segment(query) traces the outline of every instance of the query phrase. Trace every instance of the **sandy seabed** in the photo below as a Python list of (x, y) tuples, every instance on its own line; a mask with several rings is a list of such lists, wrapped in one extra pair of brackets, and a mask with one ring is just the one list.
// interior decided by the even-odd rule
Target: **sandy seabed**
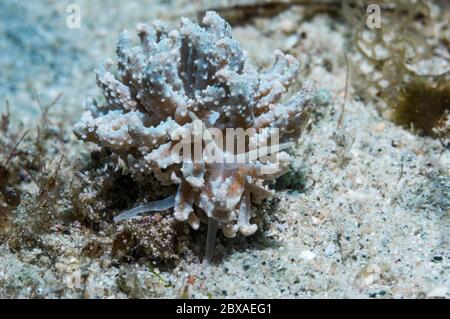
[[(93, 232), (77, 224), (69, 226), (65, 232), (51, 230), (39, 236), (45, 246), (12, 251), (6, 243), (0, 243), (0, 297), (81, 298), (168, 298), (184, 296), (199, 298), (389, 298), (450, 297), (450, 151), (438, 139), (420, 136), (391, 122), (378, 113), (378, 100), (358, 96), (350, 79), (344, 115), (338, 126), (346, 85), (345, 53), (352, 57), (352, 51), (346, 49), (349, 36), (348, 25), (322, 12), (306, 19), (303, 6), (294, 6), (271, 16), (256, 17), (244, 23), (233, 25), (233, 32), (254, 64), (261, 67), (271, 64), (274, 50), (278, 48), (296, 56), (301, 65), (303, 79), (323, 92), (325, 96), (316, 110), (312, 122), (292, 152), (305, 184), (300, 189), (278, 190), (271, 204), (265, 208), (264, 227), (254, 237), (233, 239), (219, 238), (216, 244), (216, 261), (205, 268), (197, 257), (181, 258), (171, 267), (150, 267), (146, 262), (116, 262), (108, 249), (94, 257), (82, 253), (87, 244), (95, 240), (106, 247), (111, 246), (111, 239), (101, 232)], [(66, 6), (74, 1), (34, 1), (28, 5), (21, 1), (8, 0), (0, 2), (0, 69), (0, 99), (9, 100), (13, 122), (33, 123), (40, 112), (33, 91), (46, 103), (63, 93), (51, 114), (69, 129), (80, 117), (85, 97), (99, 95), (93, 70), (102, 59), (115, 56), (115, 43), (120, 30), (133, 30), (138, 22), (149, 22), (156, 18), (178, 25), (181, 15), (195, 18), (199, 11), (217, 7), (212, 0), (207, 6), (199, 1), (98, 1), (76, 0), (82, 10), (81, 29), (66, 28)], [(66, 159), (77, 160), (86, 148), (72, 136), (67, 140)], [(51, 259), (47, 250), (53, 250)], [(4, 111), (3, 100), (0, 109)]]

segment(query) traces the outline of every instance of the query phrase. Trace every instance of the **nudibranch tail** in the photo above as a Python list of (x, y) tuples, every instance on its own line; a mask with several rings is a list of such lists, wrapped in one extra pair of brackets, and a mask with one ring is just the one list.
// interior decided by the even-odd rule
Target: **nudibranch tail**
[(206, 264), (210, 262), (211, 262), (213, 255), (214, 249), (214, 245), (216, 237), (218, 226), (218, 221), (213, 218), (209, 218), (208, 222), (207, 239), (205, 253), (205, 259), (204, 263)]
[(166, 210), (174, 207), (175, 203), (175, 194), (164, 199), (144, 204), (123, 212), (113, 218), (114, 222), (126, 220), (134, 218), (141, 214), (148, 212), (158, 212)]

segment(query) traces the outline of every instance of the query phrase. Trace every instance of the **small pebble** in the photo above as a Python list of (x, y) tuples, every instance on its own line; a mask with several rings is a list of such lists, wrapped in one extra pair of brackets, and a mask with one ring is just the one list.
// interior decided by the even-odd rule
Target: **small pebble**
[(329, 244), (325, 249), (324, 253), (326, 254), (324, 255), (328, 257), (333, 255), (336, 251), (336, 246), (333, 244)]
[(300, 254), (300, 256), (303, 260), (308, 261), (314, 260), (316, 256), (316, 254), (310, 251), (302, 251)]

